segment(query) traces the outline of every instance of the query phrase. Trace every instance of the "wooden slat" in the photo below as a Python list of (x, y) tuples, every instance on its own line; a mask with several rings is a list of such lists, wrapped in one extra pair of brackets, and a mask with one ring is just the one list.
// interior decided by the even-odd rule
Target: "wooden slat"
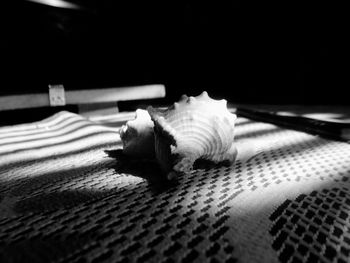
[[(161, 98), (165, 96), (165, 89), (164, 85), (158, 84), (153, 85), (148, 85), (129, 87), (106, 88), (100, 89), (78, 90), (65, 91), (66, 104), (79, 104), (96, 103), (111, 102), (132, 100), (145, 99)], [(41, 107), (50, 106), (49, 96), (48, 93), (42, 93), (38, 94), (33, 94), (13, 95), (0, 97), (0, 110), (8, 110)]]

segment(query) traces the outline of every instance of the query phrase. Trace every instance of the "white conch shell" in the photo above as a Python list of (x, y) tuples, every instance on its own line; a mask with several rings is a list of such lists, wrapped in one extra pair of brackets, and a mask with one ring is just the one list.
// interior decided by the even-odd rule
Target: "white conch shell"
[(137, 157), (154, 158), (154, 134), (153, 129), (154, 125), (147, 111), (140, 109), (136, 109), (136, 116), (134, 120), (129, 121), (119, 129), (121, 139), (123, 144), (123, 153), (130, 156)]
[(172, 171), (181, 172), (189, 172), (193, 167), (194, 162), (198, 159), (204, 159), (212, 161), (216, 163), (224, 161), (234, 162), (237, 154), (237, 151), (234, 145), (234, 128), (236, 115), (231, 113), (227, 110), (227, 100), (215, 100), (209, 97), (206, 91), (196, 97), (192, 97), (182, 96), (179, 102), (164, 110), (151, 107), (147, 109), (154, 123), (155, 143), (155, 151), (156, 157), (163, 171), (167, 173), (169, 178)]

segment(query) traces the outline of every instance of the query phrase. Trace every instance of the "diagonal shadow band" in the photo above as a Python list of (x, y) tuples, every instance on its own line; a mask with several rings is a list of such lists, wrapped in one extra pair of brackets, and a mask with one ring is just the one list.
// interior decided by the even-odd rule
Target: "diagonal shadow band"
[(11, 142), (4, 143), (0, 143), (0, 147), (8, 146), (10, 145), (15, 147), (16, 145), (20, 145), (28, 143), (38, 142), (42, 141), (46, 139), (57, 139), (61, 138), (65, 136), (81, 130), (88, 127), (95, 127), (96, 125), (92, 123), (88, 123), (84, 121), (76, 121), (75, 124), (80, 122), (81, 123), (85, 123), (77, 126), (77, 125), (72, 124), (72, 123), (66, 126), (73, 129), (67, 129), (65, 132), (64, 128), (60, 129), (58, 133), (52, 134), (52, 131), (48, 132), (47, 131), (41, 134), (47, 134), (45, 135), (37, 138), (29, 139), (21, 138), (23, 139)]
[(3, 244), (0, 249), (0, 262), (6, 263), (35, 262), (56, 262), (61, 260), (69, 255), (84, 251), (84, 247), (91, 246), (94, 242), (94, 236), (85, 234), (86, 233), (65, 232), (50, 236), (40, 235), (38, 237), (29, 239), (24, 239), (8, 244)]
[(234, 140), (238, 140), (248, 138), (257, 137), (261, 137), (265, 135), (271, 135), (279, 133), (286, 131), (287, 130), (276, 126), (272, 126), (267, 129), (261, 129), (248, 132), (236, 135)]
[[(73, 123), (77, 121), (86, 121), (88, 120), (84, 120), (81, 116), (77, 115), (73, 116), (69, 114), (69, 116), (64, 116), (64, 118), (63, 119), (56, 122), (49, 122), (41, 121), (37, 123), (33, 123), (29, 124), (21, 125), (21, 127), (16, 129), (16, 127), (20, 127), (18, 126), (14, 127), (13, 130), (6, 130), (4, 131), (0, 130), (0, 137), (3, 138), (13, 138), (22, 137), (24, 133), (26, 135), (30, 135), (39, 133), (45, 133), (47, 132), (46, 127), (54, 128), (52, 130), (64, 128), (68, 127), (71, 123)], [(59, 117), (54, 115), (53, 117), (52, 115), (53, 120)]]
[(55, 159), (65, 158), (71, 155), (76, 155), (81, 154), (85, 152), (88, 152), (98, 150), (103, 150), (107, 148), (116, 148), (121, 147), (122, 143), (119, 141), (117, 141), (113, 143), (104, 143), (92, 145), (88, 145), (88, 144), (83, 146), (78, 149), (72, 150), (62, 153), (56, 153), (52, 155), (48, 155), (44, 157), (37, 158), (35, 157), (31, 158), (27, 158), (24, 160), (18, 159), (20, 160), (16, 160), (0, 165), (0, 171), (1, 171), (0, 175), (6, 173), (11, 170), (15, 167), (19, 165), (24, 167), (28, 167), (36, 163), (41, 162), (45, 162), (50, 160)]
[[(91, 139), (95, 136), (108, 135), (117, 135), (117, 133), (112, 131), (97, 131), (99, 132), (94, 131), (96, 132), (91, 132), (82, 136), (81, 136), (71, 139), (58, 143), (49, 143), (45, 145), (34, 147), (33, 147), (26, 149), (19, 149), (14, 151), (10, 153), (2, 153), (0, 154), (0, 158), (3, 157), (9, 156), (9, 154), (14, 154), (22, 152), (25, 154), (25, 150), (31, 151), (38, 150), (49, 150), (55, 147), (66, 146), (67, 146), (71, 143), (75, 143), (80, 142), (79, 147), (84, 144), (84, 139)], [(86, 141), (85, 141), (86, 144), (88, 142)]]

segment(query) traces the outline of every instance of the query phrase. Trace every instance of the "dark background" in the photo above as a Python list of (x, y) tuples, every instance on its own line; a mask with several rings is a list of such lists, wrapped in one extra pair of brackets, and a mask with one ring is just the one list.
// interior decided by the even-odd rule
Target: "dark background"
[(346, 89), (349, 85), (345, 39), (348, 31), (345, 21), (345, 8), (334, 2), (286, 1), (122, 1), (105, 0), (71, 1), (83, 6), (84, 10), (72, 10), (50, 7), (22, 0), (13, 0), (2, 3), (1, 84), (0, 95), (41, 92), (46, 92), (48, 84), (63, 83), (67, 89), (109, 87), (155, 83), (164, 83), (167, 88), (167, 101), (177, 100), (182, 93), (196, 95), (205, 89), (214, 97), (224, 97), (232, 102), (245, 103), (302, 104), (348, 104)]

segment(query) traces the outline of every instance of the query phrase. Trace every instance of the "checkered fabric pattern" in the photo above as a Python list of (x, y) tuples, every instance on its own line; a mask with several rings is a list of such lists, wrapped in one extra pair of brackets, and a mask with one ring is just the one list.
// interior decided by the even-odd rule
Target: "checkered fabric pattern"
[(176, 182), (168, 184), (158, 180), (158, 169), (151, 163), (126, 159), (119, 153), (122, 147), (117, 128), (128, 119), (133, 117), (133, 113), (121, 114), (92, 121), (70, 112), (61, 112), (40, 122), (0, 128), (0, 262), (269, 262), (350, 262), (350, 144), (328, 140), (300, 132), (278, 128), (274, 125), (238, 118), (236, 130), (236, 141), (261, 141), (262, 152), (252, 158), (241, 160), (230, 166), (214, 165), (200, 165), (189, 174), (181, 175)]

